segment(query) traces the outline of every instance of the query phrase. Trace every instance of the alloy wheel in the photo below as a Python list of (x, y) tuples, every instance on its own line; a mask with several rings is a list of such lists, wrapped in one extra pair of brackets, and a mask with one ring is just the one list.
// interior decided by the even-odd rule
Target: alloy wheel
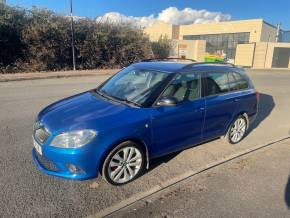
[(246, 131), (246, 122), (244, 118), (242, 117), (241, 117), (237, 119), (232, 126), (230, 132), (229, 137), (232, 142), (235, 143), (239, 142), (244, 136)]
[(142, 159), (142, 155), (140, 151), (140, 150), (135, 147), (133, 147), (127, 146), (129, 147), (124, 147), (117, 151), (112, 157), (109, 162), (108, 167), (108, 174), (110, 178), (114, 183), (121, 184), (126, 183), (131, 180), (135, 178), (136, 176), (140, 171), (142, 167), (143, 160)]

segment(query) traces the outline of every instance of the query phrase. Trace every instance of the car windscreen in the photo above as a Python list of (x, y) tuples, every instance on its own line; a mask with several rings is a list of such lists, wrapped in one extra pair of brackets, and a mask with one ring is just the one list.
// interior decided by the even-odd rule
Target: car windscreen
[(169, 73), (146, 69), (139, 69), (131, 66), (124, 69), (114, 76), (99, 88), (98, 91), (102, 94), (115, 99), (129, 103), (133, 103), (137, 105), (142, 106), (146, 102), (153, 92), (158, 89), (161, 84), (169, 77)]

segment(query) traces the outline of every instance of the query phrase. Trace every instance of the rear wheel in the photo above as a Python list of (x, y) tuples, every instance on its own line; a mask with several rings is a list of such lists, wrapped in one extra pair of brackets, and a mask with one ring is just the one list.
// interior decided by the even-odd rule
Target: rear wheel
[(244, 137), (246, 133), (247, 127), (247, 121), (245, 117), (241, 115), (235, 120), (234, 120), (229, 129), (225, 138), (231, 144), (236, 144), (240, 142)]
[(141, 174), (144, 169), (145, 163), (145, 157), (144, 152), (141, 146), (134, 142), (129, 141), (120, 144), (108, 154), (103, 165), (102, 172), (103, 178), (109, 183), (115, 185), (122, 185), (130, 182), (137, 178)]

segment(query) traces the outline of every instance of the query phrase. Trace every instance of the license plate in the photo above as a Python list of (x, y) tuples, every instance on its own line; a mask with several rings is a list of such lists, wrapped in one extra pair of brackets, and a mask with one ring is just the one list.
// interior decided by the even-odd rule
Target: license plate
[(33, 138), (33, 141), (34, 147), (39, 154), (42, 155), (42, 148)]

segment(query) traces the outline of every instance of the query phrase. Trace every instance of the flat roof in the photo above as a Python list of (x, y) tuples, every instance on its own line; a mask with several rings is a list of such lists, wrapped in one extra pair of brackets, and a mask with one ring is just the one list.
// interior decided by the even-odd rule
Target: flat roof
[(226, 24), (231, 23), (239, 23), (253, 21), (253, 22), (258, 21), (260, 21), (274, 28), (276, 28), (278, 27), (266, 21), (262, 18), (255, 18), (253, 19), (236, 20), (230, 20), (217, 22), (205, 23), (195, 23), (191, 24), (177, 25), (172, 24), (164, 22), (165, 21), (157, 21), (159, 22), (174, 26), (182, 26), (199, 25), (206, 25), (220, 23), (218, 24), (228, 23)]

